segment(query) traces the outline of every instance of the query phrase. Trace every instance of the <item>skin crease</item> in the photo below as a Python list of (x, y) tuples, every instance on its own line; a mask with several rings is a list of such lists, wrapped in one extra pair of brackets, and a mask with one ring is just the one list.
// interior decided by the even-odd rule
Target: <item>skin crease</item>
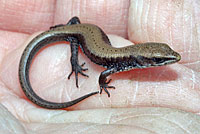
[[(81, 132), (88, 133), (103, 133), (119, 132), (129, 133), (134, 131), (138, 133), (166, 133), (165, 130), (172, 130), (178, 133), (194, 133), (200, 131), (199, 113), (200, 109), (199, 65), (199, 57), (198, 26), (195, 22), (199, 22), (198, 13), (199, 6), (197, 0), (185, 0), (183, 4), (182, 1), (145, 1), (137, 0), (132, 3), (126, 0), (117, 2), (114, 0), (96, 3), (88, 0), (68, 2), (60, 1), (59, 2), (51, 1), (26, 2), (13, 0), (6, 3), (0, 1), (0, 22), (1, 34), (0, 38), (1, 42), (0, 47), (0, 96), (2, 105), (0, 108), (0, 116), (8, 120), (1, 120), (0, 132), (11, 132), (8, 128), (12, 127), (15, 132), (25, 133), (53, 133), (59, 130), (59, 133)], [(110, 84), (117, 88), (114, 90), (110, 90), (111, 96), (109, 99), (105, 93), (91, 97), (77, 105), (70, 108), (71, 112), (58, 110), (54, 111), (40, 108), (27, 101), (20, 88), (17, 74), (19, 59), (24, 48), (30, 40), (38, 34), (33, 32), (43, 31), (56, 24), (65, 23), (74, 15), (79, 16), (81, 21), (98, 25), (107, 33), (116, 34), (127, 38), (127, 33), (129, 32), (130, 40), (134, 42), (144, 42), (151, 41), (164, 42), (170, 44), (170, 46), (181, 54), (182, 58), (181, 62), (170, 66), (140, 70), (135, 70), (110, 76), (113, 80)], [(33, 88), (40, 96), (48, 100), (57, 101), (57, 102), (71, 100), (89, 92), (99, 90), (97, 82), (100, 72), (105, 69), (92, 63), (80, 52), (79, 63), (86, 62), (86, 66), (89, 70), (86, 73), (90, 76), (89, 78), (79, 77), (80, 89), (76, 89), (74, 76), (68, 81), (67, 76), (71, 69), (69, 62), (70, 54), (70, 47), (63, 44), (49, 47), (44, 50), (35, 58), (30, 75)], [(118, 46), (122, 46), (130, 43), (120, 37), (112, 36), (111, 41)], [(186, 113), (175, 110), (158, 108), (156, 111), (154, 107), (160, 107), (175, 108), (193, 113)], [(128, 6), (136, 10), (130, 10), (128, 23)], [(133, 109), (135, 106), (142, 107), (150, 107), (146, 109), (142, 108)], [(166, 129), (161, 129), (158, 124), (163, 124)], [(148, 127), (148, 121), (155, 123)], [(161, 117), (155, 119), (155, 114)], [(115, 6), (108, 7), (115, 2)], [(5, 124), (10, 126), (5, 129)], [(191, 15), (190, 18), (183, 18)], [(191, 124), (190, 128), (186, 124)], [(127, 26), (129, 30), (130, 31), (126, 31)], [(113, 125), (104, 125), (109, 123)], [(183, 121), (183, 116), (186, 121)], [(96, 6), (98, 4), (98, 11)]]

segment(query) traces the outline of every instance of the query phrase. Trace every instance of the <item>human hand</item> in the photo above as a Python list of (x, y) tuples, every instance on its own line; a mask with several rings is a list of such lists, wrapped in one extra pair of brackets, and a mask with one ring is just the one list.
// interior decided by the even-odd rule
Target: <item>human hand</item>
[[(152, 133), (152, 131), (159, 133), (167, 132), (162, 127), (174, 130), (178, 133), (182, 132), (180, 126), (187, 131), (193, 133), (199, 129), (199, 117), (190, 113), (185, 113), (172, 109), (152, 108), (155, 107), (163, 107), (179, 109), (195, 113), (199, 112), (199, 70), (198, 63), (199, 57), (198, 43), (198, 29), (196, 23), (200, 19), (196, 17), (198, 13), (193, 10), (196, 5), (191, 5), (185, 1), (184, 5), (177, 3), (157, 1), (152, 3), (137, 1), (132, 2), (128, 21), (128, 8), (129, 4), (127, 0), (117, 2), (113, 0), (106, 4), (106, 2), (98, 3), (98, 9), (95, 1), (86, 1), (89, 3), (80, 3), (73, 1), (58, 1), (55, 5), (54, 1), (40, 1), (36, 2), (28, 1), (24, 3), (14, 2), (0, 3), (1, 17), (1, 46), (0, 50), (1, 58), (0, 71), (1, 85), (0, 89), (1, 97), (1, 102), (8, 110), (1, 106), (1, 117), (13, 122), (8, 128), (13, 127), (15, 132), (40, 133), (53, 133), (59, 131), (59, 133), (82, 132), (87, 133), (91, 132), (100, 133), (118, 132), (131, 133), (135, 132), (146, 133)], [(21, 90), (18, 79), (18, 66), (20, 57), (23, 50), (27, 44), (38, 32), (30, 37), (30, 34), (40, 31), (47, 30), (50, 26), (67, 22), (73, 16), (79, 16), (81, 21), (98, 25), (107, 33), (116, 34), (127, 38), (127, 27), (129, 30), (129, 39), (134, 42), (145, 42), (149, 41), (166, 42), (182, 55), (182, 59), (180, 63), (164, 67), (130, 71), (110, 76), (114, 80), (110, 84), (116, 87), (115, 91), (110, 89), (111, 97), (109, 99), (105, 93), (93, 96), (82, 102), (68, 109), (72, 111), (53, 110), (43, 109), (28, 101)], [(71, 55), (69, 45), (63, 44), (49, 47), (42, 51), (35, 59), (30, 72), (31, 83), (36, 93), (47, 100), (60, 102), (72, 100), (92, 91), (99, 90), (98, 79), (100, 72), (105, 69), (92, 63), (80, 52), (80, 62), (85, 60), (86, 66), (90, 69), (86, 73), (90, 76), (89, 78), (79, 77), (79, 89), (76, 88), (75, 83), (74, 76), (68, 81), (67, 76), (71, 69), (69, 60)], [(131, 45), (131, 42), (116, 36), (109, 36), (114, 46)], [(5, 130), (10, 131), (5, 126), (0, 126), (1, 130)], [(10, 124), (3, 119), (1, 124)], [(9, 111), (15, 116), (13, 117), (10, 113), (4, 114)], [(193, 15), (187, 21), (189, 14)], [(182, 17), (185, 22), (180, 22)], [(195, 17), (196, 21), (190, 21)], [(188, 120), (190, 120), (190, 124), (186, 124)], [(19, 119), (16, 122), (15, 118)], [(184, 119), (180, 118), (184, 116)]]

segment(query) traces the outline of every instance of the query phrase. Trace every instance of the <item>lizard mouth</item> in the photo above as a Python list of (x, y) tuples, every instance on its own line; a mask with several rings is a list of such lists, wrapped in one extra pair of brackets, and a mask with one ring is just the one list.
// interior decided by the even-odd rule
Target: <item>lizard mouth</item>
[(181, 60), (181, 58), (180, 54), (179, 54), (175, 52), (174, 52), (173, 56), (164, 57), (158, 58), (156, 57), (152, 58), (152, 59), (155, 65), (153, 66), (160, 66), (170, 64), (175, 63)]

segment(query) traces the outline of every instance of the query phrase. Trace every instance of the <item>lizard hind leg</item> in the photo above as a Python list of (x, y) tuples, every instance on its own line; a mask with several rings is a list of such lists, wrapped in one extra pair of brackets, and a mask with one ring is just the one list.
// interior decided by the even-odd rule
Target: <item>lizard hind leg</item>
[(53, 28), (61, 27), (67, 25), (71, 25), (80, 24), (81, 23), (79, 18), (75, 16), (76, 17), (72, 17), (67, 23), (68, 24), (58, 24), (54, 26), (51, 26), (50, 29), (55, 29)]
[(87, 70), (89, 69), (85, 68), (82, 67), (86, 64), (84, 63), (80, 65), (78, 61), (78, 49), (79, 45), (77, 40), (76, 39), (72, 39), (70, 42), (71, 54), (70, 63), (71, 61), (72, 70), (68, 77), (69, 80), (70, 78), (74, 71), (75, 73), (76, 86), (78, 87), (78, 75), (79, 73), (84, 76), (86, 77), (90, 77), (84, 73), (82, 72)]

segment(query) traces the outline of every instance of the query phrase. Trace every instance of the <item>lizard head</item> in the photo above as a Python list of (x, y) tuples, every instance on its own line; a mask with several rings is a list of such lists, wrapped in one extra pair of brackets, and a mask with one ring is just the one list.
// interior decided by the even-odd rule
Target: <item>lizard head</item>
[(180, 61), (181, 57), (180, 54), (179, 54), (170, 48), (167, 44), (161, 43), (143, 43), (145, 44), (134, 45), (138, 48), (135, 50), (137, 50), (136, 54), (137, 56), (138, 62), (140, 62), (142, 67), (160, 66), (174, 63)]

